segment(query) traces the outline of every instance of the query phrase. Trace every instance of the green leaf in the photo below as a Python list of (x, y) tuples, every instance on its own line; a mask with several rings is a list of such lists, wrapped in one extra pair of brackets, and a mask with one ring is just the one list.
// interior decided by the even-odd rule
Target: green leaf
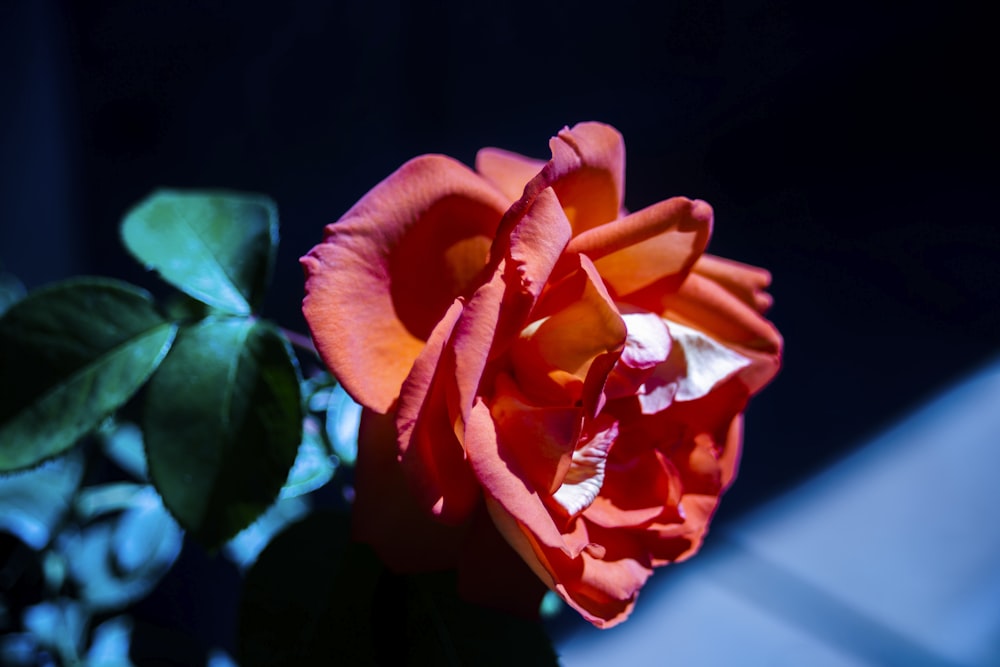
[(35, 292), (10, 308), (0, 321), (0, 471), (30, 467), (63, 452), (131, 398), (160, 363), (174, 338), (177, 326), (162, 319), (147, 293), (122, 282), (95, 278), (72, 280)]
[(208, 319), (181, 329), (170, 353), (151, 380), (146, 397), (143, 424), (150, 477), (178, 522), (209, 548), (217, 547), (253, 521), (274, 502), (293, 464), (302, 434), (302, 414), (297, 367), (288, 344), (272, 327), (250, 318)]
[(278, 239), (278, 222), (276, 206), (270, 199), (262, 196), (224, 192), (185, 192), (162, 190), (154, 193), (126, 214), (121, 230), (124, 243), (131, 253), (148, 268), (157, 270), (165, 280), (191, 296), (223, 312), (240, 315), (247, 315), (259, 304), (269, 280)]

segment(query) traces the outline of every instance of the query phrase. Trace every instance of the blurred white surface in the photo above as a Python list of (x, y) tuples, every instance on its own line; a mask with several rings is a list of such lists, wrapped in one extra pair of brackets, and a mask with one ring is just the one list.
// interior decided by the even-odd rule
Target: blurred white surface
[(688, 667), (727, 665), (820, 666), (1000, 666), (1000, 433), (1000, 363), (996, 363), (941, 396), (828, 470), (726, 530), (710, 533), (708, 552), (658, 578), (643, 592), (632, 619), (611, 631), (582, 630), (557, 645), (564, 667), (674, 665)]

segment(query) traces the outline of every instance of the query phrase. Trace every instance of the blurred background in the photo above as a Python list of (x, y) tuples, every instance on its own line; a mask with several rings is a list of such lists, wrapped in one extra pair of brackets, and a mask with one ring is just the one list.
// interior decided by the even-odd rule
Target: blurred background
[[(787, 340), (784, 370), (750, 406), (741, 476), (724, 500), (703, 560), (661, 572), (640, 603), (635, 623), (601, 635), (598, 645), (636, 647), (628, 628), (657, 626), (662, 647), (627, 664), (668, 664), (672, 630), (696, 647), (679, 664), (734, 664), (725, 655), (701, 651), (740, 627), (748, 635), (733, 646), (771, 641), (770, 664), (854, 664), (986, 664), (1000, 660), (1000, 609), (981, 600), (1000, 599), (1000, 531), (985, 510), (1000, 500), (988, 471), (997, 469), (1000, 435), (975, 423), (996, 425), (1000, 388), (989, 369), (1000, 353), (1000, 225), (996, 209), (999, 143), (994, 24), (961, 4), (881, 2), (795, 3), (787, 0), (579, 3), (337, 2), (0, 2), (0, 263), (30, 288), (81, 273), (108, 275), (155, 287), (117, 240), (123, 212), (158, 187), (231, 189), (267, 193), (278, 203), (282, 235), (275, 280), (264, 312), (293, 330), (306, 330), (299, 310), (303, 281), (297, 260), (358, 197), (411, 156), (445, 152), (471, 165), (476, 149), (490, 144), (545, 159), (550, 135), (583, 119), (609, 122), (624, 134), (627, 150), (627, 206), (633, 210), (679, 193), (708, 200), (717, 214), (711, 252), (768, 268), (774, 274), (772, 318)], [(181, 571), (200, 575), (169, 575), (142, 611), (151, 627), (180, 626), (195, 643), (229, 646), (238, 575), (207, 556), (181, 555)], [(931, 581), (954, 583), (949, 605), (983, 625), (971, 638), (945, 642), (925, 628), (950, 636), (969, 623), (909, 625), (901, 615), (941, 599), (905, 595)], [(584, 664), (590, 633), (569, 619), (553, 625), (566, 665)], [(745, 583), (738, 605), (687, 592), (687, 582), (710, 579)], [(977, 548), (977, 560), (918, 558), (925, 548)], [(858, 562), (835, 578), (809, 577), (830, 571), (824, 539), (845, 549), (836, 562)], [(674, 599), (703, 600), (706, 606), (681, 615), (695, 626), (681, 630)], [(898, 602), (871, 610), (856, 596), (865, 591)], [(872, 590), (881, 573), (896, 573), (896, 589)], [(205, 610), (204, 572), (219, 592)]]

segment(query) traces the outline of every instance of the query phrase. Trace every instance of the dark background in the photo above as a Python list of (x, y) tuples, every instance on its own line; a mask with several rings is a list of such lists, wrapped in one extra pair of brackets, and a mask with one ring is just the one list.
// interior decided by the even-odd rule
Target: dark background
[(305, 330), (299, 312), (303, 278), (296, 261), (353, 202), (405, 160), (423, 152), (445, 152), (471, 165), (476, 149), (491, 144), (545, 159), (548, 139), (564, 125), (600, 119), (623, 131), (628, 152), (626, 205), (634, 210), (677, 193), (706, 199), (717, 211), (711, 252), (767, 267), (774, 273), (772, 318), (787, 339), (785, 368), (750, 408), (741, 477), (723, 503), (718, 521), (727, 522), (818, 470), (1000, 351), (1000, 232), (996, 210), (998, 140), (997, 59), (994, 24), (957, 4), (692, 0), (680, 2), (543, 3), (523, 0), (490, 6), (464, 2), (251, 2), (122, 1), (114, 2), (0, 2), (0, 262), (32, 288), (77, 273), (98, 273), (155, 286), (118, 243), (117, 226), (125, 210), (158, 186), (229, 188), (270, 194), (282, 216), (282, 243), (266, 313), (292, 329)]

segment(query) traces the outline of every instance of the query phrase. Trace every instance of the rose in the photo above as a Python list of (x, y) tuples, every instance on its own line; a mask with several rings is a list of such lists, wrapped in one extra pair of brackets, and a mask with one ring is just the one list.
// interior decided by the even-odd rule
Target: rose
[(624, 145), (616, 130), (600, 123), (582, 123), (550, 140), (552, 159), (544, 163), (495, 149), (481, 150), (474, 171), (444, 156), (416, 157), (382, 182), (325, 231), (324, 241), (302, 259), (307, 276), (304, 312), (320, 354), (349, 393), (366, 408), (360, 436), (355, 513), (355, 537), (372, 544), (392, 569), (410, 571), (457, 565), (467, 594), (514, 604), (517, 567), (489, 562), (505, 555), (492, 541), (498, 532), (540, 580), (596, 626), (608, 627), (625, 619), (653, 568), (689, 557), (699, 548), (719, 499), (734, 477), (741, 446), (742, 413), (748, 399), (778, 372), (781, 336), (761, 314), (770, 304), (766, 271), (703, 254), (711, 230), (712, 210), (706, 203), (675, 197), (630, 214), (623, 209)]

